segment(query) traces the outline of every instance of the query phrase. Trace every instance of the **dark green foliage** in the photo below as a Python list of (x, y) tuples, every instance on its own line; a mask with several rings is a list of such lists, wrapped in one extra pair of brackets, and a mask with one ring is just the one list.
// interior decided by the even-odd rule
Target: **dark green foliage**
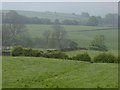
[(88, 17), (86, 18), (90, 17), (89, 13), (87, 12), (82, 12), (81, 16), (84, 17)]
[(24, 49), (23, 54), (25, 56), (32, 56), (32, 49)]
[(36, 50), (29, 48), (23, 48), (19, 46), (15, 47), (12, 51), (12, 56), (28, 56), (39, 57), (43, 56), (43, 51)]
[(120, 63), (120, 55), (118, 55), (117, 62), (118, 63)]
[(43, 56), (43, 52), (38, 50), (32, 50), (32, 56), (36, 57), (40, 57)]
[(98, 21), (96, 17), (97, 16), (91, 16), (88, 21), (87, 24), (87, 25), (92, 26), (97, 26), (98, 25)]
[(100, 54), (95, 57), (94, 58), (94, 62), (109, 63), (115, 63), (117, 60), (115, 56), (109, 53), (110, 54), (102, 53)]
[(17, 46), (15, 47), (14, 47), (11, 54), (13, 55), (11, 56), (22, 56), (23, 54), (23, 48), (21, 46)]
[(116, 27), (118, 24), (118, 22), (117, 22), (119, 18), (118, 19), (118, 14), (117, 13), (111, 14), (113, 13), (108, 13), (103, 19), (103, 24), (106, 25), (112, 26)]
[(74, 60), (83, 61), (91, 61), (91, 57), (87, 54), (89, 53), (85, 53), (83, 54), (79, 54), (73, 57)]
[(31, 49), (24, 49), (24, 56), (30, 56), (37, 57), (41, 57), (43, 54), (43, 52), (38, 50), (34, 50), (30, 48)]
[(103, 35), (98, 35), (100, 36), (96, 36), (92, 41), (90, 45), (90, 49), (93, 50), (106, 51), (108, 50), (105, 44), (105, 36)]
[(78, 45), (76, 42), (72, 41), (69, 43), (69, 47), (73, 49), (75, 49), (79, 46)]
[(15, 23), (13, 24), (17, 23), (28, 24), (52, 24), (52, 21), (50, 19), (46, 18), (30, 17), (32, 18), (24, 16), (17, 13), (19, 12), (12, 10), (7, 13), (6, 14), (2, 13), (3, 17), (3, 23)]
[(80, 25), (80, 22), (76, 20), (70, 20), (66, 19), (62, 21), (62, 24), (65, 25)]
[(51, 58), (57, 58), (64, 59), (68, 59), (68, 55), (64, 54), (66, 53), (58, 52), (52, 52), (44, 54), (44, 57)]

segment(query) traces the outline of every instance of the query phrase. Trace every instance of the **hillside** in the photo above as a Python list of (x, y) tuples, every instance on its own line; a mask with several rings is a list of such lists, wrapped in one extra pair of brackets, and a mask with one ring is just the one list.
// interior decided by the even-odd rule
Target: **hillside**
[[(103, 27), (99, 27), (87, 26), (83, 26), (69, 25), (65, 25), (63, 26), (67, 32), (67, 36), (66, 36), (67, 38), (72, 40), (76, 42), (77, 42), (80, 47), (84, 47), (88, 48), (91, 41), (96, 35), (104, 35), (106, 39), (106, 43), (109, 50), (118, 50), (118, 30), (117, 28)], [(45, 30), (49, 30), (52, 31), (53, 29), (51, 25), (40, 25), (30, 24), (26, 26), (28, 27), (27, 28), (29, 33), (32, 38), (40, 37), (41, 39), (43, 36), (43, 34)]]
[(53, 59), (42, 58), (28, 57), (3, 57), (3, 74), (2, 81), (3, 88), (102, 88), (117, 88), (118, 86), (118, 66), (117, 64), (99, 63), (92, 63), (76, 61), (65, 60)]
[[(71, 13), (66, 13), (52, 12), (46, 12), (48, 11), (44, 12), (31, 11), (27, 11), (17, 10), (18, 14), (23, 15), (29, 17), (33, 17), (44, 18), (48, 18), (52, 20), (53, 21), (56, 19), (62, 20), (67, 19), (74, 20), (78, 20), (79, 21), (84, 20), (84, 21), (88, 19), (88, 18), (81, 17), (80, 15), (74, 15)], [(7, 12), (10, 10), (3, 10), (3, 12)]]

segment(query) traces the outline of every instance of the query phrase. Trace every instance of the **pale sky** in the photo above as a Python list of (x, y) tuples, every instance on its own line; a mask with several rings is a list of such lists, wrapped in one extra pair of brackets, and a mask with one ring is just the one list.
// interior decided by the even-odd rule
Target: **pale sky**
[(120, 0), (0, 0), (3, 2), (118, 2)]
[(7, 10), (5, 9), (14, 10), (18, 10), (33, 11), (44, 11), (42, 12), (46, 11), (57, 12), (70, 13), (74, 13), (81, 14), (81, 12), (87, 12), (91, 15), (95, 15), (99, 16), (97, 15), (103, 16), (108, 13), (117, 13), (118, 11), (118, 3), (116, 2), (3, 2), (2, 5), (2, 9), (5, 10), (3, 9)]

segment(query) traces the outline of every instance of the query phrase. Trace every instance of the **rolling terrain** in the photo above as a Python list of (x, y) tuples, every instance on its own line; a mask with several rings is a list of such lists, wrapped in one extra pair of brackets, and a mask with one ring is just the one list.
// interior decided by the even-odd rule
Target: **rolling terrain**
[[(118, 64), (112, 63), (94, 63), (71, 60), (57, 59), (38, 57), (19, 57), (3, 56), (2, 59), (2, 75), (3, 73), (2, 82), (2, 87), (5, 88), (117, 88), (118, 86)], [(106, 46), (108, 47), (109, 51), (105, 53), (107, 53), (112, 52), (116, 57), (118, 53), (118, 29), (116, 28), (111, 27), (95, 26), (90, 26), (70, 25), (62, 25), (65, 29), (67, 31), (67, 35), (66, 38), (76, 42), (76, 44), (77, 42), (79, 47), (89, 48), (90, 43), (94, 38), (97, 35), (104, 35), (106, 39), (105, 40)], [(79, 15), (67, 14), (63, 13), (49, 12), (37, 12), (27, 11), (29, 12), (23, 11), (17, 11), (19, 14), (24, 15), (28, 17), (32, 17), (47, 18), (51, 19), (53, 21), (56, 19), (62, 20), (67, 19), (72, 19), (80, 21), (83, 20), (87, 20), (87, 18), (84, 18)], [(29, 24), (28, 24), (26, 24), (27, 30), (31, 38), (43, 38), (43, 33), (47, 30), (53, 31), (52, 25)], [(67, 55), (72, 56), (82, 53), (87, 52), (92, 58), (97, 55), (101, 53), (103, 53), (99, 51), (85, 50), (77, 50), (73, 51), (65, 52)], [(38, 49), (42, 50), (42, 47)], [(8, 11), (3, 11), (6, 12)]]
[[(67, 32), (67, 34), (66, 38), (70, 39), (78, 43), (79, 47), (83, 47), (88, 48), (90, 44), (90, 43), (96, 35), (104, 35), (106, 39), (105, 41), (107, 46), (109, 50), (112, 50), (117, 51), (118, 49), (118, 30), (117, 28), (103, 27), (86, 26), (68, 25), (63, 25), (63, 26)], [(42, 38), (43, 36), (43, 34), (45, 30), (49, 30), (51, 31), (53, 30), (52, 25), (42, 25), (28, 24), (27, 27), (29, 34), (32, 38), (38, 37)]]
[(94, 63), (75, 61), (66, 60), (56, 59), (39, 58), (29, 57), (3, 57), (3, 77), (2, 81), (3, 88), (117, 88), (118, 86), (118, 64), (98, 63)]

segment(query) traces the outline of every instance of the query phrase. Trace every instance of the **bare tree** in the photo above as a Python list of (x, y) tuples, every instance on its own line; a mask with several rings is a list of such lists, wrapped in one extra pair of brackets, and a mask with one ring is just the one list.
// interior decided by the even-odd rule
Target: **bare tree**
[(43, 37), (45, 41), (46, 48), (48, 48), (49, 41), (51, 32), (49, 31), (51, 30), (45, 30), (43, 34)]
[(54, 35), (53, 33), (55, 39), (57, 43), (56, 43), (59, 49), (62, 49), (62, 43), (65, 39), (67, 33), (64, 28), (64, 27), (61, 26), (59, 20), (57, 19), (56, 18), (55, 23), (53, 27), (54, 31), (53, 30)]

